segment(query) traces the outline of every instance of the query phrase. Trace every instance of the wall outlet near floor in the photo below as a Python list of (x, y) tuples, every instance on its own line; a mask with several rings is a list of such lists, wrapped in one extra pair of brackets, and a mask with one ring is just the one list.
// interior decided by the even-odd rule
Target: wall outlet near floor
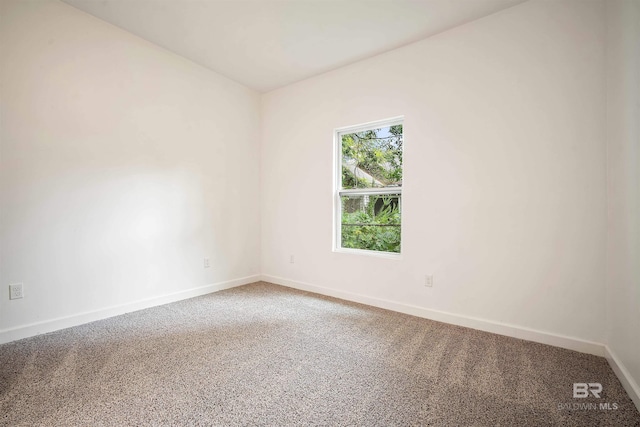
[(290, 263), (292, 264), (295, 263), (295, 259), (294, 255), (290, 255), (289, 262)]
[(204, 268), (210, 268), (210, 258), (206, 257), (204, 259)]
[(24, 294), (23, 293), (23, 284), (21, 283), (16, 283), (18, 284), (13, 284), (9, 285), (9, 298), (10, 300), (19, 299), (23, 298)]
[(433, 287), (433, 275), (425, 275), (424, 284), (425, 287)]

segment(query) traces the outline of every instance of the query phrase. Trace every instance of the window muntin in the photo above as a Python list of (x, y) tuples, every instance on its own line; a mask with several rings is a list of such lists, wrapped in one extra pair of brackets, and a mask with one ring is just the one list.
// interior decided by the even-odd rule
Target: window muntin
[(382, 253), (399, 254), (401, 249), (401, 215), (403, 136), (403, 124), (401, 119), (393, 119), (356, 127), (342, 129), (336, 132), (336, 227), (335, 249), (370, 251)]

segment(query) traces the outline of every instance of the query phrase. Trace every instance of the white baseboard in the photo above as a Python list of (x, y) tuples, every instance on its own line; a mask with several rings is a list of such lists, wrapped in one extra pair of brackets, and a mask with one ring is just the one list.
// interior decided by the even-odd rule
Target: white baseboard
[(512, 337), (599, 356), (605, 356), (605, 345), (576, 338), (488, 320), (420, 307), (412, 305), (319, 286), (269, 275), (262, 275), (260, 280), (297, 289), (316, 293), (381, 308), (442, 322)]
[(639, 412), (640, 410), (640, 387), (631, 375), (622, 362), (612, 350), (609, 346), (605, 346), (605, 356), (609, 364), (624, 388), (634, 403)]
[(0, 330), (0, 344), (79, 325), (139, 310), (195, 297), (255, 282), (261, 280), (259, 275), (250, 276), (190, 289), (115, 306), (44, 321), (2, 330)]

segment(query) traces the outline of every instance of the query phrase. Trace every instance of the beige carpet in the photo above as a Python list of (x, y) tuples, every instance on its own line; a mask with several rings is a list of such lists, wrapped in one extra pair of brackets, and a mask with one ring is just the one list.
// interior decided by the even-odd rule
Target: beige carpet
[[(423, 425), (444, 426), (525, 426), (565, 425), (640, 426), (640, 415), (603, 358), (454, 326), (263, 283), (258, 283), (133, 313), (0, 346), (0, 424), (8, 426), (31, 425), (63, 426), (188, 425), (248, 426), (260, 425), (391, 426)], [(604, 389), (601, 398), (572, 399), (573, 382), (600, 382)], [(617, 404), (618, 410), (599, 410), (599, 403)], [(597, 409), (582, 409), (572, 404), (596, 404)]]

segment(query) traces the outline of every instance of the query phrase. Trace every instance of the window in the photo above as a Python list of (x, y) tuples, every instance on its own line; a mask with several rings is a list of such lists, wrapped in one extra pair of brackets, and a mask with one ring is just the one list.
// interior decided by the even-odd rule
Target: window
[(337, 130), (335, 134), (336, 153), (335, 158), (336, 181), (335, 198), (335, 250), (347, 250), (372, 251), (383, 253), (399, 254), (401, 250), (401, 207), (403, 160), (403, 119), (393, 119), (360, 126), (356, 126)]

